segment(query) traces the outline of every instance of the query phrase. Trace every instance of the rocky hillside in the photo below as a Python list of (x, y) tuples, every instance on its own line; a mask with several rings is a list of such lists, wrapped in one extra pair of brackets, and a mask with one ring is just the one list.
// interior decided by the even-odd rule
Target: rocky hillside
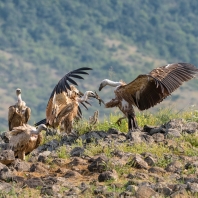
[(43, 197), (83, 197), (95, 197), (99, 198), (106, 197), (131, 197), (144, 198), (153, 197), (160, 198), (169, 197), (174, 198), (183, 197), (198, 197), (198, 135), (197, 131), (198, 127), (198, 122), (188, 122), (182, 119), (174, 119), (159, 126), (154, 127), (145, 125), (142, 129), (129, 133), (124, 133), (114, 128), (110, 128), (106, 131), (102, 130), (89, 130), (82, 135), (75, 133), (68, 135), (63, 134), (59, 135), (48, 134), (42, 144), (28, 156), (26, 156), (26, 161), (15, 159), (11, 150), (6, 150), (6, 138), (5, 134), (1, 134), (0, 173), (0, 193), (1, 197)]

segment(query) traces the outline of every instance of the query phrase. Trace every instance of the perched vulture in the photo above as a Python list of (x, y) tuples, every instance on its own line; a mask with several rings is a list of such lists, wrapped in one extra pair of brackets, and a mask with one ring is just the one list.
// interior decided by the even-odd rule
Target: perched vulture
[(17, 157), (23, 160), (25, 160), (25, 155), (29, 154), (31, 152), (38, 147), (42, 140), (42, 135), (40, 132), (43, 130), (47, 131), (47, 127), (43, 124), (39, 125), (37, 129), (35, 127), (25, 124), (22, 126), (14, 127), (9, 133), (10, 138), (9, 142), (9, 146), (14, 152), (15, 157)]
[(12, 127), (22, 126), (27, 123), (30, 118), (31, 112), (31, 110), (22, 99), (21, 94), (21, 89), (17, 88), (19, 89), (16, 89), (16, 93), (18, 100), (16, 104), (9, 107), (8, 116), (8, 122), (9, 130), (11, 130), (14, 128)]
[[(74, 85), (78, 85), (77, 84), (71, 77), (75, 78), (84, 79), (78, 74), (88, 74), (85, 70), (91, 70), (91, 68), (84, 67), (72, 71), (65, 75), (58, 83), (53, 90), (49, 99), (46, 109), (46, 119), (44, 119), (35, 124), (36, 126), (42, 123), (44, 123), (48, 126), (53, 127), (51, 128), (56, 128), (61, 125), (65, 126), (63, 127), (65, 132), (70, 133), (72, 129), (74, 119), (80, 117), (81, 117), (81, 110), (79, 106), (79, 104), (85, 105), (86, 104), (82, 103), (87, 101), (89, 97), (96, 97), (95, 93), (91, 91), (86, 91), (83, 95)], [(69, 85), (68, 81), (73, 84), (75, 84), (73, 85)]]
[(193, 79), (198, 72), (198, 69), (194, 65), (187, 63), (173, 63), (153, 69), (150, 73), (146, 74), (140, 75), (133, 81), (127, 84), (123, 82), (114, 82), (110, 80), (106, 79), (102, 81), (99, 87), (99, 91), (107, 85), (109, 85), (116, 88), (114, 92), (115, 94), (115, 98), (105, 104), (106, 108), (118, 107), (128, 119), (128, 127), (130, 131), (138, 127), (133, 106), (135, 106), (140, 110), (145, 110), (150, 108), (161, 102), (174, 91), (181, 86), (183, 82)]

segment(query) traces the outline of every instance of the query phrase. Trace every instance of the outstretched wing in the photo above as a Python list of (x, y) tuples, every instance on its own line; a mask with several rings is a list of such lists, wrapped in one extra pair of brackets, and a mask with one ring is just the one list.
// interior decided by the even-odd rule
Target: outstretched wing
[(88, 73), (84, 71), (88, 70), (92, 70), (92, 68), (84, 67), (77, 69), (70, 72), (65, 75), (58, 83), (54, 88), (50, 96), (46, 109), (46, 118), (47, 122), (54, 119), (54, 117), (58, 115), (59, 114), (61, 110), (60, 106), (64, 104), (65, 105), (69, 104), (66, 101), (68, 97), (68, 90), (71, 90), (71, 88), (69, 84), (69, 82), (75, 85), (78, 85), (72, 78), (84, 79), (78, 74), (88, 74)]
[(144, 110), (154, 106), (159, 103), (168, 96), (179, 87), (181, 86), (183, 82), (188, 81), (195, 77), (196, 74), (198, 74), (198, 69), (194, 65), (186, 63), (172, 63), (174, 64), (169, 64), (165, 66), (159, 67), (153, 70), (149, 74), (143, 75), (139, 75), (135, 80), (128, 84), (120, 87), (116, 91), (117, 96), (121, 99), (123, 99), (129, 102), (138, 107), (139, 110)]

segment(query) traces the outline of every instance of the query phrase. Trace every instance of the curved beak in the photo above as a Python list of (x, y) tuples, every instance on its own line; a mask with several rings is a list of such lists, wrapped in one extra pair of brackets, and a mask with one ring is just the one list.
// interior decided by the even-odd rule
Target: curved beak
[(99, 91), (101, 91), (103, 87), (102, 82), (99, 87)]

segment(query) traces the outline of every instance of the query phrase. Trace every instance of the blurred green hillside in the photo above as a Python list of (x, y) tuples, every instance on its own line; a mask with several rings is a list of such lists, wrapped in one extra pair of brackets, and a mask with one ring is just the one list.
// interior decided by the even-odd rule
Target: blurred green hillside
[[(84, 76), (85, 80), (77, 80), (80, 91), (93, 90), (97, 90), (100, 82), (105, 78), (109, 78), (113, 80), (118, 80), (122, 79), (126, 82), (131, 82), (139, 73), (146, 73), (156, 67), (161, 66), (167, 63), (178, 62), (190, 62), (198, 67), (198, 0), (193, 0), (189, 1), (183, 0), (123, 0), (32, 0), (0, 0), (0, 92), (1, 96), (0, 115), (0, 129), (3, 130), (7, 129), (7, 113), (8, 107), (16, 102), (15, 88), (22, 88), (22, 98), (32, 110), (31, 124), (45, 117), (45, 108), (49, 97), (54, 86), (62, 76), (71, 70), (86, 66), (93, 68), (89, 76)], [(171, 98), (161, 104), (169, 104), (173, 101), (182, 108), (197, 103), (196, 91), (198, 88), (198, 81), (194, 80), (187, 83), (176, 91)], [(95, 109), (100, 109), (100, 116), (104, 116), (110, 112), (97, 104), (94, 100), (93, 105), (88, 112), (82, 108), (85, 116), (92, 115)], [(107, 88), (98, 94), (106, 101), (110, 99), (113, 94), (113, 89)]]

